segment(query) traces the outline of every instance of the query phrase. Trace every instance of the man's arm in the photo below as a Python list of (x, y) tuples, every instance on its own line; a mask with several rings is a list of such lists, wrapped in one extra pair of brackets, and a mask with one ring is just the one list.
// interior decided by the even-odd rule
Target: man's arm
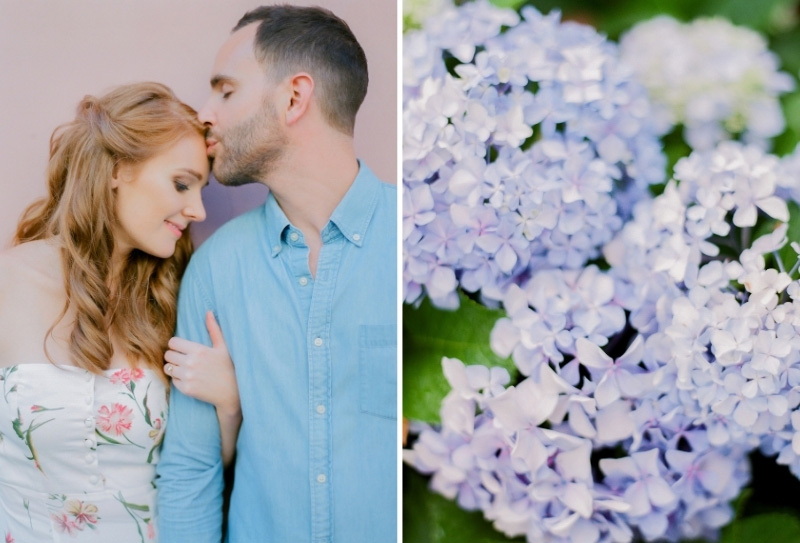
[[(217, 543), (221, 542), (223, 477), (219, 423), (214, 406), (184, 395), (172, 385), (170, 395), (168, 423), (157, 474), (160, 543)], [(207, 345), (210, 341), (205, 324), (206, 311), (213, 308), (194, 266), (190, 264), (181, 287), (178, 306), (178, 336)]]

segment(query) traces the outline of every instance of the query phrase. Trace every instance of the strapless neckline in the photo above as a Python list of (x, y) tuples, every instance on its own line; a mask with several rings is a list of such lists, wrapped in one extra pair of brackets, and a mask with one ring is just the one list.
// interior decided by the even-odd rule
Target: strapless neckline
[[(56, 369), (64, 370), (79, 373), (93, 373), (81, 367), (67, 364), (54, 364), (47, 362), (33, 362), (31, 363), (27, 363), (13, 364), (8, 366), (0, 367), (0, 374), (5, 370), (13, 368), (36, 368), (38, 369), (50, 367)], [(103, 374), (113, 374), (118, 371), (122, 370), (137, 371), (141, 371), (153, 374), (157, 374), (157, 372), (151, 368), (141, 367), (115, 367), (104, 370), (101, 370)]]

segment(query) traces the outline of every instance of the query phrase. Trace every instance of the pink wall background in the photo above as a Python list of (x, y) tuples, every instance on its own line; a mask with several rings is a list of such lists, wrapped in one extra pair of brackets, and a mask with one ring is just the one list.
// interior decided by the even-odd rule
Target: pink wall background
[[(0, 248), (8, 245), (21, 213), (29, 203), (46, 194), (44, 177), (50, 136), (56, 126), (73, 118), (76, 105), (85, 94), (100, 94), (115, 85), (142, 80), (155, 80), (170, 86), (181, 99), (198, 109), (208, 96), (208, 80), (214, 56), (236, 22), (246, 11), (273, 0), (113, 0), (0, 0), (0, 71), (4, 89), (0, 95)], [(397, 2), (390, 0), (295, 0), (288, 3), (324, 6), (346, 20), (367, 54), (370, 73), (369, 91), (357, 119), (355, 139), (358, 154), (383, 181), (397, 183)], [(223, 222), (263, 202), (267, 190), (258, 184), (229, 189), (214, 182), (203, 192), (209, 218), (193, 227), (196, 242), (201, 242)]]

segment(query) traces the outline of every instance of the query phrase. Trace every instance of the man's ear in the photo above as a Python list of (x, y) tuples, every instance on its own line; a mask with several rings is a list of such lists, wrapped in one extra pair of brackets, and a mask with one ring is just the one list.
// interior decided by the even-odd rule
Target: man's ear
[(290, 94), (288, 107), (286, 111), (286, 125), (292, 125), (301, 119), (308, 110), (314, 94), (315, 83), (312, 77), (308, 73), (300, 72), (291, 77), (288, 82), (288, 86)]

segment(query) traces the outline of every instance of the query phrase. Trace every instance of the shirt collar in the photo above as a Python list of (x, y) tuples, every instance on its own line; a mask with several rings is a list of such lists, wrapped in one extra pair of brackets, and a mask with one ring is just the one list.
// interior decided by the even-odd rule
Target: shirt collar
[(264, 206), (264, 216), (266, 224), (267, 238), (269, 240), (271, 255), (274, 257), (280, 253), (282, 246), (283, 232), (290, 226), (290, 222), (283, 211), (278, 204), (271, 190), (268, 194), (266, 202)]
[[(359, 171), (354, 181), (332, 214), (327, 229), (332, 222), (347, 240), (359, 247), (363, 245), (369, 224), (376, 208), (379, 196), (380, 181), (363, 161), (359, 161)], [(284, 231), (292, 225), (270, 191), (264, 206), (264, 212), (268, 239), (272, 257), (277, 256), (281, 251)]]
[(363, 162), (359, 161), (359, 171), (354, 181), (332, 214), (330, 222), (335, 224), (345, 238), (358, 247), (362, 246), (367, 234), (368, 227), (375, 211), (379, 196), (380, 182), (373, 173)]

